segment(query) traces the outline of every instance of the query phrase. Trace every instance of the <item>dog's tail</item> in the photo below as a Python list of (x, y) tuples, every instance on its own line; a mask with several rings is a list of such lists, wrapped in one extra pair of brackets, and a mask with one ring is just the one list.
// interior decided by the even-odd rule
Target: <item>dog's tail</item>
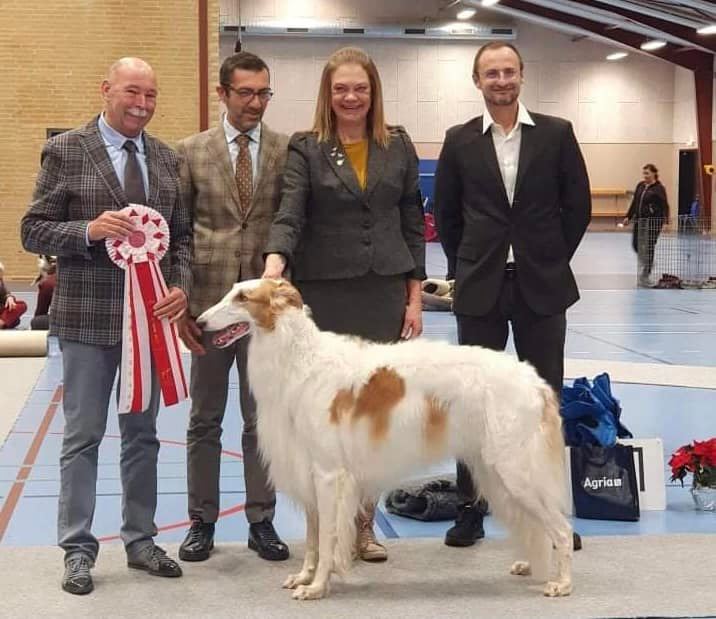
[(355, 476), (344, 470), (338, 474), (336, 493), (337, 500), (336, 519), (336, 529), (337, 539), (334, 554), (334, 569), (337, 574), (342, 575), (349, 571), (353, 561), (356, 538), (356, 517), (360, 504), (360, 493)]
[(565, 453), (561, 419), (555, 393), (544, 383), (539, 386), (538, 400), (541, 410), (538, 424), (529, 440), (509, 462), (500, 462), (495, 468), (502, 483), (493, 488), (485, 483), (485, 489), (492, 489), (494, 498), (488, 495), (495, 512), (517, 538), (530, 563), (534, 576), (543, 580), (549, 576), (553, 563), (552, 546), (562, 547), (568, 536), (571, 543), (571, 528), (564, 515), (567, 505)]
[(547, 470), (545, 473), (549, 474), (550, 478), (558, 482), (554, 487), (556, 503), (564, 514), (568, 509), (567, 502), (565, 461), (566, 457), (562, 425), (562, 419), (556, 394), (546, 384), (541, 390), (544, 403), (540, 428), (544, 441)]

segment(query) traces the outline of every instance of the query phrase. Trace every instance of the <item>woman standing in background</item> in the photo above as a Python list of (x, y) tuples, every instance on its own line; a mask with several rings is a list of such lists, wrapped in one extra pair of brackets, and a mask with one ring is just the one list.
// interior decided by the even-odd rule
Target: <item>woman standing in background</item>
[[(627, 214), (622, 223), (626, 225), (633, 221), (632, 244), (634, 250), (638, 256), (639, 267), (638, 281), (639, 285), (647, 287), (651, 285), (650, 278), (653, 266), (655, 246), (664, 222), (668, 220), (669, 208), (665, 188), (659, 180), (658, 169), (652, 164), (648, 163), (642, 168), (643, 180), (637, 184), (631, 204)], [(642, 244), (640, 253), (640, 243)]]
[[(281, 203), (271, 228), (264, 277), (281, 278), (287, 265), (305, 302), (309, 305), (318, 328), (381, 342), (392, 342), (418, 336), (422, 331), (421, 280), (425, 278), (425, 252), (422, 208), (418, 185), (418, 159), (410, 138), (401, 127), (388, 127), (384, 118), (381, 81), (372, 59), (358, 48), (344, 48), (331, 55), (323, 70), (312, 131), (293, 134), (290, 142)], [(382, 561), (388, 557), (385, 548), (377, 542), (373, 529), (375, 504), (367, 504), (358, 516), (357, 554), (366, 561)]]

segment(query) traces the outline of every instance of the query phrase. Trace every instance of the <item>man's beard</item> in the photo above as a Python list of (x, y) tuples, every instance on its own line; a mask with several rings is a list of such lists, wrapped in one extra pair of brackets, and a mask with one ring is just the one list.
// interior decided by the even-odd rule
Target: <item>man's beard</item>
[(516, 102), (519, 96), (519, 91), (515, 90), (508, 91), (497, 93), (483, 93), (486, 102), (496, 106), (511, 106)]

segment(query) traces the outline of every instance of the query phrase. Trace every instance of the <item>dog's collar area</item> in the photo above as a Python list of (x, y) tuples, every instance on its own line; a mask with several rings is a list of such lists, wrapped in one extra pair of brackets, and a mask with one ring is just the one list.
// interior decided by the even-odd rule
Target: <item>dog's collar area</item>
[(225, 348), (237, 340), (246, 335), (249, 331), (249, 322), (237, 322), (217, 332), (212, 339), (212, 343), (218, 348)]

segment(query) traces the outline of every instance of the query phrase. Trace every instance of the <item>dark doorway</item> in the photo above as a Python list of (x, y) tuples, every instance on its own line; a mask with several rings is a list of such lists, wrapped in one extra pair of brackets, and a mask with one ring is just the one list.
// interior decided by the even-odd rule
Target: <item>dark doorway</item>
[(698, 151), (691, 149), (690, 150), (679, 150), (678, 187), (678, 215), (683, 216), (694, 215), (693, 208), (694, 202), (699, 199), (698, 183), (697, 179), (698, 159)]

